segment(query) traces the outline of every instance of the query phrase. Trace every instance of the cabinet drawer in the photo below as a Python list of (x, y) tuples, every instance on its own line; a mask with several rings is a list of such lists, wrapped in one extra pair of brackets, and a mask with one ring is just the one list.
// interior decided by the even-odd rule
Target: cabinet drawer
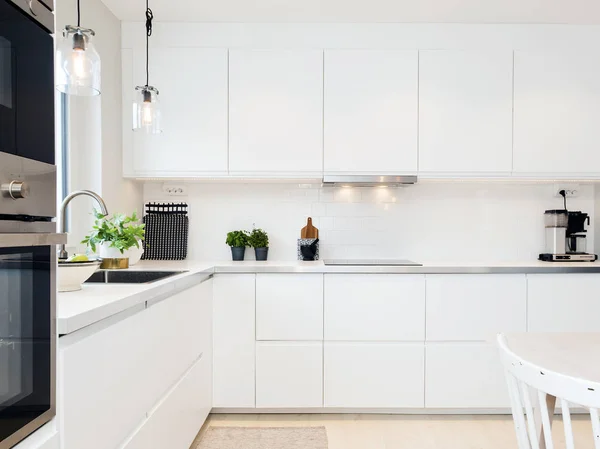
[(323, 336), (323, 274), (258, 274), (256, 278), (256, 339), (266, 341), (307, 341), (322, 340)]
[(212, 348), (211, 334), (212, 320), (212, 279), (176, 294), (172, 297), (151, 306), (147, 309), (150, 332), (145, 336), (152, 345), (152, 369), (146, 375), (152, 382), (152, 389), (151, 394), (154, 399), (161, 397), (181, 376), (202, 353), (206, 353), (207, 357), (211, 356)]
[(201, 357), (177, 384), (167, 394), (149, 415), (140, 428), (126, 445), (124, 449), (188, 449), (205, 421), (211, 409), (212, 394), (211, 371), (210, 360)]
[(528, 276), (528, 332), (600, 332), (600, 302), (594, 293), (600, 291), (600, 277), (595, 274), (537, 274)]
[(496, 274), (492, 275), (427, 275), (427, 341), (463, 340), (472, 341), (491, 339), (497, 332), (526, 332), (527, 287), (525, 275), (517, 274), (513, 275)]
[(421, 275), (386, 275), (358, 274), (340, 275), (325, 275), (324, 302), (324, 337), (328, 341), (423, 341), (425, 333), (425, 277)]
[(323, 407), (323, 402), (323, 357), (323, 343), (309, 342), (258, 342), (256, 349), (256, 408), (263, 408)]
[(324, 354), (324, 407), (386, 408), (422, 408), (424, 404), (424, 344), (372, 343), (325, 343)]
[(506, 408), (511, 407), (502, 366), (495, 346), (487, 343), (464, 343), (460, 344), (444, 343), (428, 343), (426, 347), (426, 376), (425, 387), (426, 395), (425, 406), (429, 408)]
[(141, 311), (136, 314), (69, 345), (59, 348), (60, 374), (60, 404), (61, 444), (63, 449), (105, 449), (118, 447), (143, 419), (158, 397), (152, 397), (151, 393), (152, 389), (149, 375), (152, 371), (149, 355), (153, 350), (147, 336), (149, 331), (147, 311)]

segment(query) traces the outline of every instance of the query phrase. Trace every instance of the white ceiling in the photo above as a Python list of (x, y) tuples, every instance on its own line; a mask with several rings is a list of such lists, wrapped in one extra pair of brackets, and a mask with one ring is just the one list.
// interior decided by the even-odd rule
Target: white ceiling
[[(595, 0), (150, 0), (150, 6), (153, 10), (157, 21), (226, 22), (417, 22), (472, 23), (545, 23), (600, 24), (600, 0)], [(144, 21), (145, 0), (102, 0), (119, 19), (127, 21)]]

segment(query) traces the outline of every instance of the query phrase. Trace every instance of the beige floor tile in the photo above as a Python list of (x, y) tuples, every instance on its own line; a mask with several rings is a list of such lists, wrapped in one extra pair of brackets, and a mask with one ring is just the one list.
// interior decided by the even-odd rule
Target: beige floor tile
[[(506, 415), (383, 415), (361, 414), (219, 414), (210, 416), (205, 426), (238, 426), (261, 427), (306, 426), (324, 426), (327, 431), (330, 449), (518, 449), (511, 417)], [(593, 449), (592, 433), (589, 418), (582, 416), (574, 417), (575, 447), (579, 449)], [(564, 432), (562, 426), (562, 421), (558, 418), (555, 422), (553, 434), (556, 442), (555, 449), (564, 449)]]

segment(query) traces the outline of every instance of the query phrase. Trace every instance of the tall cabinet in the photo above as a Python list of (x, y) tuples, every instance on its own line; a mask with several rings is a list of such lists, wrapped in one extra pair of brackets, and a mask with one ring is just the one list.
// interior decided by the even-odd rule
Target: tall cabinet
[(600, 171), (600, 153), (597, 148), (600, 137), (600, 93), (600, 52), (571, 50), (569, 51), (515, 51), (514, 124), (514, 172), (526, 174), (561, 174), (576, 177), (580, 175), (597, 175)]
[(324, 85), (324, 172), (332, 174), (346, 173), (363, 174), (398, 174), (417, 173), (417, 121), (418, 99), (418, 51), (368, 50), (326, 50), (325, 54)]
[(419, 52), (420, 61), (419, 72), (419, 170), (426, 173), (496, 174), (509, 176), (512, 169), (512, 51), (505, 51), (424, 50)]
[(323, 52), (319, 50), (231, 50), (229, 58), (229, 169), (231, 174), (246, 175), (284, 176), (296, 174), (300, 176), (319, 176), (322, 172), (323, 147), (322, 143), (323, 123)]
[(150, 63), (150, 83), (158, 88), (161, 113), (162, 134), (149, 134), (132, 131), (132, 110), (135, 86), (145, 84), (145, 52), (125, 48), (122, 53), (123, 87), (123, 109), (124, 175), (136, 177), (159, 176), (188, 177), (223, 175), (227, 173), (228, 150), (227, 146), (228, 132), (228, 91), (227, 80), (228, 54), (227, 49), (195, 48), (153, 48)]

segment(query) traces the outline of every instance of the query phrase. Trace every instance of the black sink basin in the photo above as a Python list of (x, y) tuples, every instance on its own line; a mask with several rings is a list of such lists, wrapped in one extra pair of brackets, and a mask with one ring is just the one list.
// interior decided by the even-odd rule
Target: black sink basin
[(106, 270), (108, 271), (100, 270), (94, 273), (85, 283), (107, 283), (111, 284), (115, 283), (128, 284), (138, 284), (149, 283), (187, 272), (185, 271), (150, 271)]

